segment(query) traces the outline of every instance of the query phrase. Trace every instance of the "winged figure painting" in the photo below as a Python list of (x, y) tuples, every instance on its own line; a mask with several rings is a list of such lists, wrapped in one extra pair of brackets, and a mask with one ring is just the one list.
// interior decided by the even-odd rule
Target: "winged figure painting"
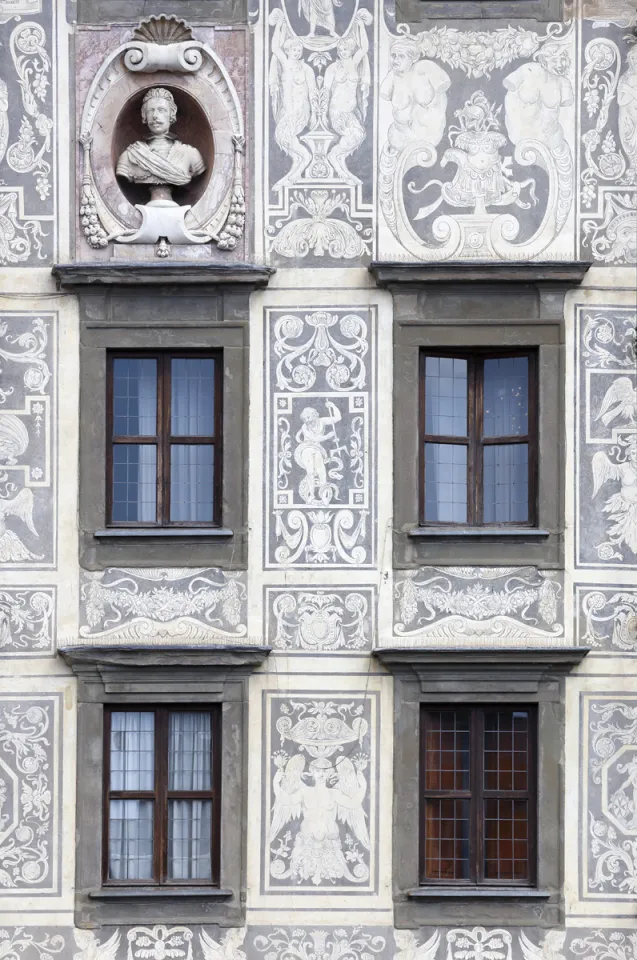
[(619, 418), (630, 424), (635, 424), (637, 412), (637, 390), (630, 377), (624, 376), (616, 379), (607, 390), (604, 397), (596, 420), (601, 420), (605, 426), (609, 426), (613, 421)]
[[(283, 861), (285, 844), (273, 850), (275, 857), (270, 868), (272, 875), (278, 878), (290, 878), (298, 883), (308, 881), (317, 886), (326, 881), (346, 880), (360, 882), (368, 879), (369, 871), (363, 856), (352, 852), (357, 840), (367, 852), (371, 845), (362, 804), (368, 787), (363, 773), (368, 759), (360, 755), (354, 758), (340, 757), (334, 763), (325, 756), (313, 759), (305, 773), (305, 758), (299, 753), (289, 759), (284, 755), (275, 755), (277, 770), (273, 780), (274, 802), (268, 842), (273, 843), (290, 821), (300, 820), (287, 866)], [(351, 868), (344, 854), (339, 824), (344, 824), (350, 864), (355, 864)]]
[(246, 955), (244, 951), (239, 949), (243, 943), (246, 933), (246, 927), (229, 929), (219, 943), (215, 940), (202, 928), (200, 935), (200, 941), (203, 954), (205, 960), (246, 960)]
[[(603, 450), (596, 452), (591, 460), (594, 486), (593, 497), (597, 495), (603, 486), (613, 481), (620, 484), (620, 489), (608, 498), (603, 508), (604, 513), (608, 514), (612, 524), (608, 531), (609, 541), (618, 546), (624, 544), (637, 555), (637, 435), (632, 431), (621, 434), (609, 455)], [(637, 391), (631, 379), (625, 376), (615, 379), (606, 392), (596, 418), (608, 427), (615, 421), (623, 421), (629, 428), (636, 424), (637, 410)]]
[(86, 930), (74, 929), (74, 937), (76, 944), (79, 949), (79, 953), (74, 954), (73, 960), (115, 960), (120, 941), (119, 929), (107, 940), (103, 943), (100, 943), (92, 931)]
[(541, 944), (537, 946), (521, 931), (519, 938), (524, 960), (565, 960), (564, 956), (561, 951), (563, 950), (566, 936), (566, 931), (562, 930), (549, 930)]
[(7, 527), (7, 518), (15, 517), (22, 521), (33, 535), (37, 537), (38, 535), (33, 523), (33, 494), (31, 490), (25, 487), (14, 498), (0, 497), (0, 562), (19, 562), (27, 560), (38, 560), (43, 558), (28, 550), (15, 532)]

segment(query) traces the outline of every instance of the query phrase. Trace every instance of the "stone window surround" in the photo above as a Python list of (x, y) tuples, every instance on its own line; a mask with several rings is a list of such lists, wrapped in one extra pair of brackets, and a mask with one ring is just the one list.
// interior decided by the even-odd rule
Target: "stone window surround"
[[(72, 647), (59, 651), (78, 678), (77, 759), (75, 925), (86, 930), (102, 924), (155, 923), (163, 922), (216, 923), (223, 927), (241, 926), (245, 921), (247, 790), (248, 677), (269, 654), (269, 648), (244, 646), (230, 648), (134, 649), (95, 647)], [(181, 706), (188, 703), (222, 704), (221, 750), (222, 754), (221, 837), (220, 887), (102, 887), (102, 873), (104, 705), (123, 707), (147, 704)]]
[[(98, 570), (113, 566), (214, 566), (224, 569), (245, 569), (247, 564), (248, 401), (249, 349), (249, 295), (255, 289), (267, 285), (272, 269), (248, 265), (185, 264), (69, 264), (53, 268), (59, 287), (79, 294), (80, 318), (80, 482), (79, 499), (80, 563), (85, 569)], [(107, 350), (181, 350), (220, 349), (223, 353), (223, 461), (220, 528), (106, 528), (106, 380)]]
[[(564, 815), (563, 761), (564, 747), (564, 675), (580, 662), (589, 650), (584, 647), (493, 649), (391, 648), (376, 650), (375, 655), (394, 676), (393, 864), (394, 926), (401, 929), (444, 924), (515, 925), (553, 927), (563, 923), (563, 861), (554, 853), (563, 849)], [(420, 704), (537, 704), (538, 783), (537, 888), (419, 886), (418, 837), (419, 827), (419, 756)]]
[[(561, 22), (563, 18), (562, 0), (396, 0), (396, 23), (408, 23), (415, 28), (413, 32), (418, 32), (418, 27), (430, 20), (496, 20), (511, 21), (530, 20), (540, 22)], [(535, 24), (529, 24), (531, 30)]]
[[(394, 375), (394, 489), (393, 568), (414, 569), (424, 565), (466, 564), (489, 565), (527, 565), (558, 569), (563, 566), (564, 480), (565, 422), (564, 413), (564, 297), (569, 288), (581, 282), (589, 263), (469, 264), (461, 262), (439, 265), (375, 262), (369, 267), (379, 286), (391, 290), (394, 303)], [(472, 345), (499, 349), (537, 347), (539, 385), (538, 502), (537, 527), (419, 527), (419, 471), (399, 469), (403, 463), (418, 463), (419, 411), (419, 348), (466, 348)]]

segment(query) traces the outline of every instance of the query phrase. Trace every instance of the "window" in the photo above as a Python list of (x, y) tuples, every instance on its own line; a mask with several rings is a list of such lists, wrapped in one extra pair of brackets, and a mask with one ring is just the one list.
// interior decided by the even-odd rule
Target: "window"
[(219, 354), (113, 354), (109, 354), (108, 393), (107, 513), (110, 525), (139, 526), (219, 526), (221, 475), (221, 448), (222, 382)]
[(536, 355), (530, 351), (503, 354), (475, 351), (468, 353), (422, 351), (420, 362), (420, 482), (421, 524), (465, 524), (470, 526), (535, 523), (537, 441), (536, 386)]
[(564, 737), (564, 678), (589, 652), (583, 647), (499, 646), (482, 639), (464, 649), (448, 645), (378, 646), (373, 655), (394, 675), (393, 862), (394, 926), (398, 928), (482, 923), (487, 912), (491, 925), (556, 927), (563, 923)]
[(105, 715), (105, 810), (104, 883), (180, 884), (217, 884), (219, 875), (220, 789), (220, 713), (215, 709), (188, 710), (150, 709), (131, 710), (107, 709)]
[(420, 883), (534, 885), (535, 827), (535, 711), (529, 707), (445, 707), (430, 709), (423, 706), (421, 713)]

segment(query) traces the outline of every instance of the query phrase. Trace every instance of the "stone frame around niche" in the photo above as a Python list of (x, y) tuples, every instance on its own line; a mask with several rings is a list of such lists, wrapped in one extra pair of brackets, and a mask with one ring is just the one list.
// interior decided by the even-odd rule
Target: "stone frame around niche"
[[(399, 569), (416, 569), (422, 566), (460, 564), (494, 566), (532, 564), (549, 570), (563, 567), (564, 484), (563, 469), (565, 452), (564, 401), (564, 298), (569, 286), (579, 284), (590, 264), (453, 264), (433, 265), (374, 262), (369, 268), (379, 285), (392, 291), (394, 303), (394, 490), (393, 567)], [(419, 412), (418, 369), (420, 348), (472, 347), (536, 348), (538, 352), (539, 429), (537, 525), (532, 528), (428, 527), (419, 525), (419, 471), (399, 469), (399, 465), (418, 463)]]
[[(175, 244), (178, 256), (187, 260), (209, 259), (218, 250), (223, 257), (244, 246), (245, 210), (244, 186), (245, 168), (245, 136), (242, 104), (230, 75), (217, 52), (205, 40), (211, 31), (204, 31), (204, 40), (198, 40), (185, 20), (163, 14), (142, 20), (123, 43), (121, 29), (115, 32), (114, 46), (97, 65), (91, 84), (81, 98), (81, 115), (78, 132), (79, 161), (77, 190), (79, 229), (76, 235), (80, 260), (90, 251), (97, 261), (114, 256), (117, 262), (171, 257), (170, 244)], [(116, 163), (123, 150), (146, 134), (139, 113), (144, 94), (156, 87), (168, 89), (177, 103), (176, 131), (184, 143), (201, 150), (207, 170), (183, 190), (173, 210), (186, 207), (180, 226), (168, 210), (161, 211), (156, 204), (149, 204), (149, 189), (116, 176)], [(158, 234), (166, 230), (168, 245)]]
[[(166, 649), (142, 649), (76, 647), (59, 650), (78, 679), (77, 765), (79, 772), (76, 802), (77, 820), (76, 833), (75, 926), (89, 930), (100, 924), (169, 923), (177, 917), (184, 923), (216, 923), (223, 927), (237, 927), (245, 923), (248, 730), (248, 676), (260, 666), (270, 652), (269, 647), (237, 646), (232, 648)], [(221, 798), (221, 857), (219, 886), (166, 888), (134, 886), (104, 887), (102, 881), (104, 706), (183, 705), (190, 703), (221, 704), (222, 793)]]

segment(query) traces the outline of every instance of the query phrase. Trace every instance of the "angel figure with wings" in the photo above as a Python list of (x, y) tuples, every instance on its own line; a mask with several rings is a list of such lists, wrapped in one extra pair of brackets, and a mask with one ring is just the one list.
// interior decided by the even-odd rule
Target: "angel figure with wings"
[[(31, 533), (37, 537), (38, 535), (33, 523), (33, 494), (31, 490), (25, 487), (15, 497), (0, 496), (0, 562), (21, 562), (27, 560), (42, 559), (42, 556), (35, 555), (25, 547), (22, 541), (15, 532), (7, 528), (7, 517), (16, 517), (23, 522)], [(7, 484), (9, 488), (15, 489), (15, 484)]]
[[(288, 760), (285, 753), (273, 756), (277, 771), (273, 779), (274, 804), (268, 842), (273, 843), (285, 825), (292, 820), (301, 819), (300, 827), (295, 837), (288, 869), (278, 857), (271, 865), (271, 872), (278, 878), (289, 878), (299, 883), (310, 880), (316, 887), (325, 880), (333, 882), (344, 879), (360, 883), (369, 877), (368, 869), (360, 860), (351, 871), (343, 853), (338, 821), (346, 825), (365, 849), (369, 851), (370, 843), (365, 814), (361, 807), (368, 787), (363, 772), (369, 759), (361, 754), (353, 758), (339, 757), (334, 764), (327, 757), (319, 757), (311, 761), (308, 773), (304, 772), (306, 759), (299, 753)], [(308, 778), (312, 779), (311, 785), (303, 782)]]
[[(620, 437), (617, 442), (618, 455), (613, 460), (603, 451), (599, 451), (592, 457), (592, 468), (594, 485), (593, 498), (608, 481), (617, 481), (621, 484), (620, 491), (610, 496), (603, 509), (613, 523), (609, 530), (609, 541), (619, 546), (625, 543), (633, 553), (637, 554), (637, 435), (631, 432)], [(635, 424), (637, 411), (637, 391), (630, 377), (618, 377), (606, 391), (597, 418), (608, 428), (615, 420), (621, 420), (630, 425)]]
[(619, 481), (620, 490), (609, 497), (603, 509), (613, 523), (608, 532), (610, 542), (618, 546), (626, 544), (633, 553), (637, 555), (637, 435), (633, 434), (618, 440), (618, 447), (620, 451), (614, 461), (603, 451), (599, 451), (592, 457), (592, 468), (594, 484), (593, 496), (595, 496), (608, 481)]
[(349, 31), (336, 45), (337, 59), (325, 71), (324, 88), (327, 95), (327, 118), (330, 130), (339, 137), (330, 149), (328, 157), (338, 177), (347, 183), (356, 184), (362, 182), (347, 169), (346, 159), (359, 148), (365, 139), (367, 110), (371, 78), (368, 50), (369, 46), (366, 25), (372, 22), (372, 15), (364, 9), (358, 13)]

